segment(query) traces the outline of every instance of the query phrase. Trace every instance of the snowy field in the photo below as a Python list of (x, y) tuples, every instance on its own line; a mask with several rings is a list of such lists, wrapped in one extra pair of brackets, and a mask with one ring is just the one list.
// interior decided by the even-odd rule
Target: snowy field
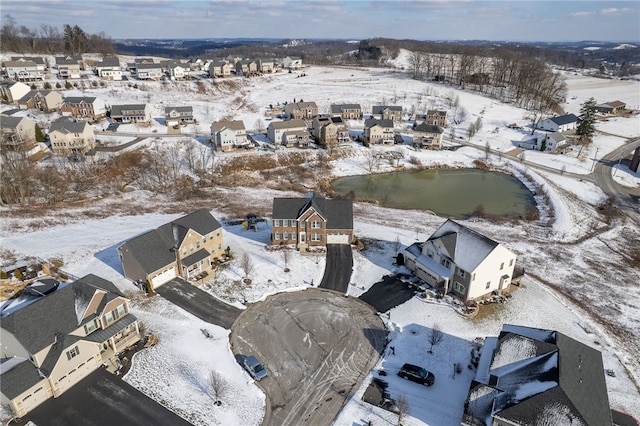
[[(584, 238), (594, 227), (603, 226), (592, 210), (605, 196), (591, 183), (529, 169), (506, 155), (491, 162), (544, 186), (555, 215), (553, 225), (472, 221), (463, 222), (506, 244), (530, 270), (558, 285), (569, 285), (589, 303), (607, 303), (593, 308), (606, 319), (630, 332), (634, 340), (626, 344), (614, 339), (591, 314), (534, 279), (528, 279), (510, 302), (478, 320), (464, 319), (447, 306), (430, 304), (416, 298), (392, 310), (386, 321), (396, 354), (385, 353), (378, 367), (389, 371), (390, 396), (406, 395), (410, 408), (405, 425), (458, 425), (473, 372), (466, 368), (473, 339), (497, 335), (505, 322), (560, 331), (602, 351), (605, 367), (616, 371), (616, 377), (606, 377), (611, 407), (640, 416), (640, 395), (636, 383), (640, 382), (640, 364), (637, 358), (640, 323), (633, 301), (640, 297), (640, 289), (616, 285), (604, 291), (597, 285), (617, 275), (593, 265), (605, 246), (615, 248), (640, 234), (638, 228), (621, 220), (594, 238)], [(506, 125), (515, 122), (525, 127), (524, 111), (511, 105), (435, 83), (417, 82), (398, 70), (311, 67), (304, 78), (295, 73), (234, 80), (234, 89), (227, 83), (207, 87), (208, 93), (198, 94), (194, 82), (162, 83), (139, 83), (139, 90), (128, 87), (129, 82), (109, 83), (108, 88), (65, 91), (65, 95), (96, 95), (110, 104), (150, 102), (154, 117), (162, 118), (164, 105), (193, 105), (198, 124), (187, 130), (207, 134), (212, 121), (224, 118), (242, 119), (250, 129), (269, 105), (295, 100), (316, 101), (321, 111), (328, 111), (330, 103), (360, 103), (366, 112), (375, 104), (397, 104), (420, 112), (434, 108), (448, 109), (446, 98), (457, 94), (469, 117), (455, 131), (462, 135), (470, 122), (481, 116), (484, 127), (470, 142), (507, 152), (529, 131), (508, 129)], [(265, 411), (265, 396), (237, 364), (229, 348), (228, 331), (204, 322), (157, 296), (150, 299), (134, 298), (132, 310), (159, 339), (159, 344), (136, 355), (126, 381), (197, 425), (259, 425)], [(156, 213), (93, 219), (71, 208), (50, 211), (45, 221), (54, 225), (33, 226), (34, 219), (11, 218), (2, 221), (2, 247), (24, 256), (64, 259), (65, 270), (77, 276), (93, 273), (112, 281), (125, 292), (135, 289), (123, 276), (116, 249), (124, 240), (181, 216)], [(247, 251), (253, 260), (256, 272), (250, 290), (233, 287), (243, 274), (233, 264), (209, 284), (214, 294), (239, 306), (242, 298), (252, 303), (278, 291), (293, 291), (321, 282), (325, 259), (293, 255), (288, 266), (292, 272), (284, 274), (282, 257), (263, 248), (269, 240), (270, 226), (263, 223), (259, 232), (244, 231), (238, 226), (225, 226), (224, 239), (238, 257)], [(390, 262), (396, 237), (404, 248), (419, 239), (425, 240), (445, 219), (415, 211), (399, 211), (363, 204), (354, 205), (355, 234), (367, 242), (366, 250), (354, 253), (354, 271), (349, 293), (357, 297), (383, 276), (399, 270)], [(624, 143), (627, 138), (640, 136), (640, 115), (632, 118), (617, 118), (597, 124), (600, 133), (582, 158), (527, 152), (527, 161), (582, 174), (589, 173), (596, 151), (599, 158)], [(567, 112), (578, 113), (580, 103), (593, 95), (599, 103), (619, 99), (631, 106), (640, 105), (640, 82), (595, 79), (567, 74), (569, 91)], [(366, 381), (335, 420), (335, 425), (396, 424), (396, 415), (360, 402)], [(471, 166), (474, 160), (485, 157), (483, 151), (468, 147), (456, 151), (416, 152), (407, 147), (391, 147), (405, 151), (404, 167), (411, 168), (407, 158), (414, 155), (425, 165)], [(332, 166), (335, 176), (367, 173), (367, 150), (355, 144)], [(404, 361), (422, 365), (436, 374), (436, 383), (431, 389), (400, 380), (395, 374)], [(224, 189), (226, 196), (236, 193), (251, 205), (267, 205), (280, 193), (253, 188)], [(211, 371), (220, 371), (229, 386), (217, 407), (203, 388)], [(152, 136), (165, 131), (165, 126), (157, 122), (144, 130), (133, 125), (120, 126), (118, 132), (150, 135), (142, 144), (159, 144), (172, 138)], [(101, 203), (142, 203), (161, 207), (165, 198), (135, 191)], [(436, 323), (446, 334), (445, 340), (428, 355), (427, 334)], [(640, 177), (619, 165), (615, 178), (631, 188), (640, 186)], [(607, 265), (623, 264), (625, 257), (606, 250)], [(109, 143), (125, 143), (131, 136), (114, 134)], [(640, 271), (627, 271), (627, 280), (638, 283)], [(452, 361), (463, 364), (463, 372), (452, 376)], [(215, 338), (205, 339), (199, 329), (207, 328)], [(393, 170), (391, 165), (382, 164), (377, 171)], [(214, 217), (224, 218), (223, 214), (213, 210)]]

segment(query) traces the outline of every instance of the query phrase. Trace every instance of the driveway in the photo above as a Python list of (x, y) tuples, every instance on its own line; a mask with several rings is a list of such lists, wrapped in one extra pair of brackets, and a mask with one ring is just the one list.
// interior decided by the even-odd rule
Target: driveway
[(348, 286), (350, 282), (353, 268), (353, 258), (351, 246), (348, 244), (327, 244), (326, 263), (324, 274), (319, 287), (338, 291), (346, 294)]
[(116, 376), (100, 368), (81, 381), (57, 398), (46, 401), (15, 424), (26, 425), (30, 420), (37, 425), (58, 426), (73, 426), (77, 425), (92, 426), (131, 425), (186, 426), (191, 424), (171, 411), (162, 406)]
[(383, 313), (411, 299), (417, 293), (406, 283), (402, 282), (398, 276), (391, 276), (387, 275), (379, 282), (375, 284), (366, 292), (358, 298), (367, 303), (379, 312)]
[(378, 361), (386, 343), (387, 332), (382, 321), (371, 307), (359, 300), (334, 291), (313, 288), (302, 291), (276, 294), (242, 312), (232, 329), (230, 339), (233, 352), (240, 358), (244, 355), (255, 355), (268, 370), (269, 376), (258, 383), (267, 396), (264, 425), (289, 425), (293, 424), (320, 425), (330, 425), (345, 403), (349, 400)]
[(158, 294), (204, 321), (229, 329), (240, 313), (241, 310), (218, 299), (180, 278), (174, 278), (173, 280), (155, 289)]

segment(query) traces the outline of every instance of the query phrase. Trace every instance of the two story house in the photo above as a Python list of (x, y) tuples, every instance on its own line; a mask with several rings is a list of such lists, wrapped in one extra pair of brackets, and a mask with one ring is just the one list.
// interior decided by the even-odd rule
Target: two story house
[(263, 74), (267, 73), (271, 73), (275, 72), (276, 68), (276, 65), (274, 60), (272, 59), (264, 58), (260, 58), (257, 60), (258, 66), (258, 71)]
[(68, 97), (63, 100), (60, 110), (61, 114), (65, 117), (72, 117), (78, 119), (85, 119), (98, 120), (106, 117), (107, 111), (107, 107), (102, 99), (95, 97)]
[(313, 119), (312, 126), (312, 132), (314, 137), (319, 144), (326, 148), (335, 146), (339, 144), (349, 142), (350, 140), (347, 128), (341, 117), (324, 117), (318, 116)]
[(83, 59), (81, 55), (71, 55), (65, 56), (55, 57), (56, 69), (57, 67), (59, 78), (68, 79), (79, 79), (81, 76), (81, 70), (83, 66)]
[(289, 119), (302, 120), (310, 120), (318, 115), (318, 108), (315, 102), (303, 102), (299, 102), (289, 103), (285, 105), (285, 114)]
[(36, 70), (42, 74), (44, 74), (45, 73), (47, 69), (47, 65), (43, 57), (35, 56), (20, 56), (16, 57), (11, 57), (12, 62), (13, 61), (32, 62), (36, 64)]
[(38, 69), (38, 65), (33, 61), (29, 60), (12, 60), (3, 62), (3, 66), (7, 78), (18, 81), (25, 81), (40, 80), (44, 79), (43, 73)]
[(145, 283), (153, 289), (162, 285), (179, 276), (189, 280), (193, 280), (214, 273), (216, 260), (222, 257), (224, 253), (222, 227), (207, 209), (201, 209), (128, 240), (118, 248), (119, 257), (123, 267), (125, 277), (135, 281)]
[(392, 120), (384, 119), (379, 120), (375, 119), (365, 119), (364, 136), (366, 141), (370, 144), (394, 144), (394, 126)]
[(288, 56), (283, 59), (282, 64), (282, 65), (284, 69), (295, 70), (304, 68), (304, 66), (300, 57), (294, 57), (296, 56), (290, 57)]
[(257, 74), (258, 70), (258, 65), (256, 61), (249, 59), (244, 59), (235, 63), (236, 75), (241, 76), (249, 76)]
[(120, 123), (124, 123), (151, 122), (151, 116), (148, 104), (127, 104), (123, 105), (113, 105), (111, 108), (110, 116), (113, 121)]
[(240, 120), (235, 121), (227, 120), (212, 123), (211, 130), (211, 139), (217, 148), (225, 152), (232, 151), (241, 148), (245, 148), (249, 146), (249, 140), (248, 140), (244, 122)]
[(135, 75), (138, 80), (160, 80), (164, 74), (161, 66), (159, 63), (147, 62), (136, 63), (135, 64)]
[(441, 110), (428, 110), (426, 114), (416, 114), (415, 119), (414, 125), (419, 125), (423, 123), (439, 126), (441, 128), (447, 128), (447, 111)]
[(443, 130), (438, 125), (428, 124), (424, 122), (414, 127), (413, 132), (413, 146), (417, 148), (434, 149), (438, 150), (442, 148), (442, 142)]
[(176, 107), (165, 107), (164, 114), (165, 112), (165, 121), (167, 126), (176, 126), (195, 122), (193, 114), (193, 106), (178, 106)]
[(305, 250), (315, 247), (323, 247), (327, 244), (350, 244), (353, 240), (353, 202), (348, 199), (326, 199), (312, 192), (308, 197), (298, 198), (274, 198), (273, 203), (272, 226), (272, 245), (293, 245), (299, 250)]
[(602, 356), (599, 351), (557, 331), (505, 324), (497, 337), (486, 337), (475, 377), (471, 383), (461, 424), (467, 426), (524, 425), (528, 426), (548, 424), (609, 426), (627, 424), (633, 425), (634, 421), (620, 423), (614, 422), (609, 404)]
[(452, 293), (464, 300), (471, 300), (508, 289), (512, 279), (517, 256), (501, 244), (452, 220), (447, 220), (423, 243), (414, 243), (404, 251), (405, 265), (415, 275), (444, 294)]
[(579, 118), (573, 114), (566, 114), (564, 115), (550, 118), (546, 118), (540, 121), (537, 126), (538, 129), (543, 130), (554, 132), (562, 132), (571, 130), (576, 129)]
[(267, 136), (270, 141), (276, 145), (280, 144), (288, 146), (290, 142), (293, 143), (294, 138), (306, 138), (308, 144), (309, 135), (305, 121), (301, 120), (290, 120), (286, 121), (272, 121), (267, 128)]
[(49, 129), (51, 148), (55, 155), (63, 156), (76, 155), (84, 155), (95, 149), (95, 137), (93, 127), (85, 121), (74, 121), (62, 118), (53, 122)]
[(2, 147), (2, 151), (27, 151), (31, 149), (36, 142), (35, 130), (36, 122), (25, 117), (15, 117), (2, 114), (0, 117), (0, 143)]
[(330, 106), (331, 116), (334, 117), (340, 117), (344, 120), (357, 120), (363, 118), (363, 114), (361, 106), (358, 104), (333, 104)]
[(390, 120), (396, 123), (402, 122), (402, 113), (403, 111), (401, 106), (372, 106), (372, 115), (374, 119), (383, 120)]
[(225, 61), (215, 61), (210, 63), (208, 70), (210, 77), (215, 78), (223, 78), (231, 76), (231, 66)]
[(18, 104), (21, 109), (37, 109), (44, 112), (49, 113), (56, 111), (61, 108), (63, 101), (62, 95), (58, 91), (42, 90), (36, 90), (29, 92), (19, 99)]
[(3, 405), (9, 406), (16, 416), (21, 417), (48, 399), (58, 397), (88, 375), (105, 364), (115, 364), (117, 355), (141, 339), (137, 319), (130, 311), (128, 301), (113, 283), (93, 275), (87, 275), (44, 296), (29, 304), (3, 316), (0, 325), (0, 338), (3, 362), (0, 378), (1, 401)]
[(5, 98), (8, 103), (13, 104), (17, 104), (20, 99), (27, 94), (31, 90), (29, 86), (21, 82), (17, 81), (2, 81), (0, 84), (0, 95)]
[(105, 80), (109, 80), (118, 81), (122, 80), (122, 72), (119, 60), (119, 58), (115, 56), (106, 56), (100, 61), (95, 63), (95, 67), (96, 73), (101, 79)]

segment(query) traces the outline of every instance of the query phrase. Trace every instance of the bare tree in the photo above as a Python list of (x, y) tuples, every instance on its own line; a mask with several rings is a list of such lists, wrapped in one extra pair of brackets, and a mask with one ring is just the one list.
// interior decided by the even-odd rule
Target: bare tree
[(408, 399), (404, 393), (400, 393), (396, 399), (395, 404), (397, 408), (398, 412), (398, 425), (401, 426), (404, 419), (410, 412), (410, 407)]
[(370, 174), (373, 173), (374, 169), (377, 169), (379, 165), (379, 158), (376, 152), (370, 150), (369, 154), (366, 159), (366, 163), (367, 169)]
[(245, 252), (240, 259), (240, 263), (239, 264), (240, 268), (244, 274), (244, 278), (246, 279), (251, 275), (254, 270), (254, 266), (252, 261), (248, 253), (246, 252)]
[(433, 325), (429, 334), (429, 338), (430, 348), (428, 351), (428, 353), (432, 354), (434, 346), (436, 346), (443, 340), (444, 336), (444, 334), (440, 328), (440, 327), (437, 323)]
[(261, 118), (257, 118), (254, 124), (255, 130), (259, 133), (263, 133), (266, 131), (265, 126), (264, 120), (261, 119)]
[(399, 250), (400, 250), (401, 244), (399, 236), (397, 236), (395, 242), (394, 240), (393, 246), (394, 254), (398, 254)]
[(207, 385), (207, 392), (210, 397), (214, 400), (217, 405), (221, 405), (221, 400), (224, 396), (227, 391), (229, 386), (227, 381), (224, 378), (221, 373), (214, 370), (212, 370), (209, 375)]
[(485, 161), (488, 163), (491, 152), (491, 148), (489, 142), (486, 142), (485, 147)]

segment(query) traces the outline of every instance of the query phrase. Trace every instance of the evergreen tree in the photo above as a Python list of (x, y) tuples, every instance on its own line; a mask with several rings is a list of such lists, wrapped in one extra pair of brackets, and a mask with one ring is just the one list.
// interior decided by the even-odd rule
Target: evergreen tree
[(39, 142), (44, 142), (45, 140), (45, 136), (42, 131), (39, 125), (37, 123), (35, 126), (35, 133), (36, 141)]
[(596, 108), (596, 100), (592, 97), (586, 101), (582, 104), (579, 116), (580, 120), (576, 129), (576, 135), (580, 136), (580, 140), (583, 142), (590, 142), (595, 132)]

